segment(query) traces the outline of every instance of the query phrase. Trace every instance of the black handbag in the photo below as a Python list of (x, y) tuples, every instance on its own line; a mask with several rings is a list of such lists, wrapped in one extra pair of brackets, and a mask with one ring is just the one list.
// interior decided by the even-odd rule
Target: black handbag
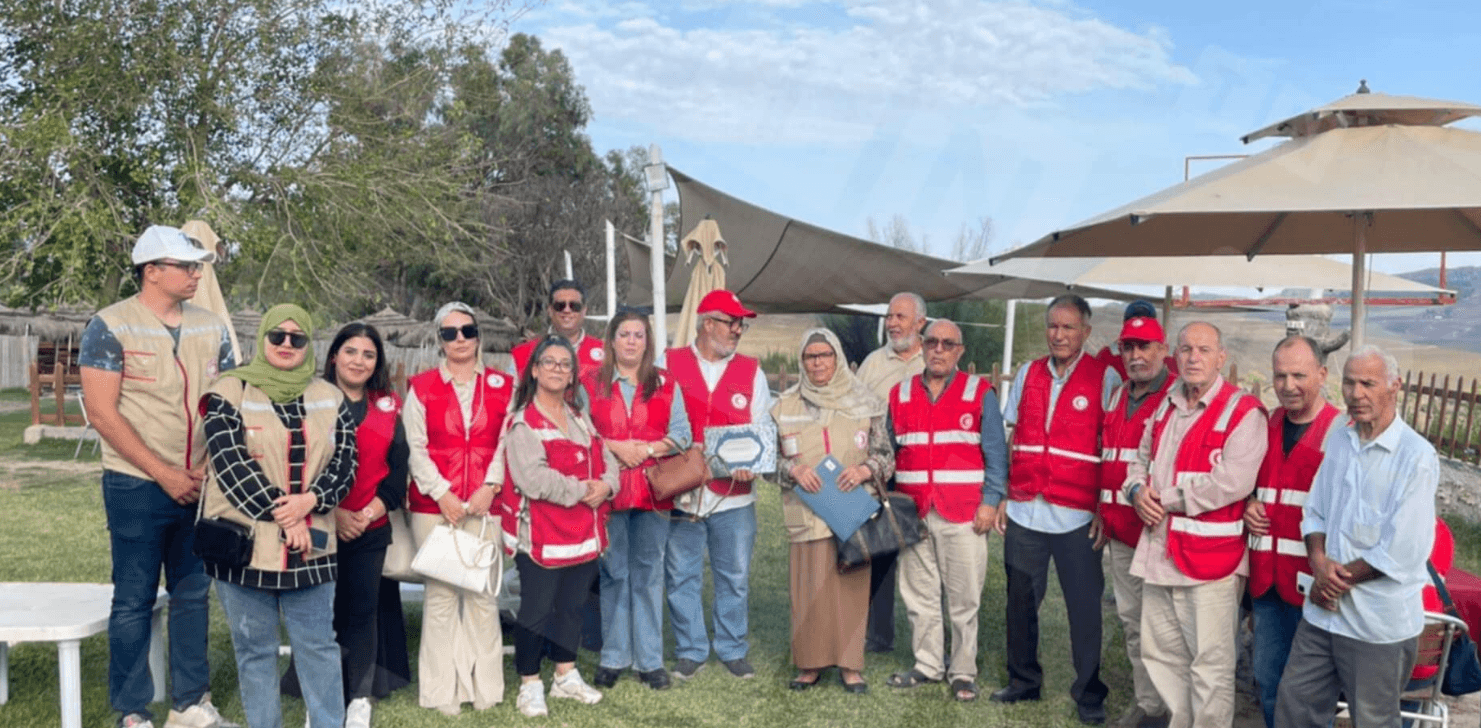
[[(1481, 661), (1478, 657), (1476, 645), (1466, 631), (1459, 632), (1452, 640), (1441, 686), (1441, 693), (1451, 696), (1459, 696), (1481, 691)], [(1445, 613), (1462, 621), (1444, 581), (1437, 572), (1431, 562), (1426, 563), (1433, 583), (1444, 606)]]
[(926, 536), (926, 526), (918, 514), (913, 498), (901, 493), (888, 493), (880, 498), (881, 508), (847, 540), (835, 538), (838, 555), (838, 571), (844, 572), (867, 565), (875, 558), (897, 552), (921, 541)]
[(206, 562), (222, 567), (237, 568), (246, 566), (250, 561), (253, 549), (253, 530), (248, 526), (218, 517), (209, 518), (203, 517), (207, 486), (203, 485), (198, 503), (198, 511), (193, 536), (192, 553)]

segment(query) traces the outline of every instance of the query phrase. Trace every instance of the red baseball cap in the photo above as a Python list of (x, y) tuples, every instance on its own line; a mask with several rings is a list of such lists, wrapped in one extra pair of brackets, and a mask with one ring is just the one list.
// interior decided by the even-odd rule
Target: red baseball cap
[(1124, 322), (1118, 341), (1139, 341), (1165, 343), (1165, 335), (1163, 329), (1155, 318), (1145, 317), (1133, 317)]
[(706, 294), (699, 304), (696, 312), (701, 315), (715, 312), (722, 313), (735, 318), (749, 318), (757, 316), (756, 312), (745, 308), (735, 294), (725, 289), (718, 289)]

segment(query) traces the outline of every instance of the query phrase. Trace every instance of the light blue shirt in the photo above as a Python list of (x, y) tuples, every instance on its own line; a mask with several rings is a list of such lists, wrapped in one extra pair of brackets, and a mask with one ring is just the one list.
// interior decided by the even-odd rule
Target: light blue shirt
[(1339, 602), (1335, 613), (1307, 601), (1302, 614), (1312, 625), (1332, 633), (1375, 644), (1389, 644), (1416, 637), (1423, 629), (1422, 588), (1430, 581), (1426, 565), (1433, 543), (1439, 465), (1434, 447), (1398, 417), (1375, 440), (1362, 442), (1354, 426), (1333, 427), (1326, 440), (1326, 455), (1313, 480), (1301, 523), (1302, 534), (1325, 533), (1327, 557), (1345, 564), (1360, 558), (1384, 576), (1356, 585)]
[[(1020, 526), (1044, 533), (1056, 534), (1069, 532), (1086, 525), (1093, 519), (1094, 513), (1049, 503), (1042, 494), (1029, 501), (1007, 500), (1007, 516)], [(1057, 400), (1063, 388), (1079, 363), (1089, 355), (1083, 352), (1062, 372), (1056, 372), (1051, 358), (1048, 368), (1051, 375), (1051, 385), (1046, 428), (1051, 425)], [(1005, 405), (1004, 419), (1008, 422), (1016, 425), (1022, 390), (1030, 364), (1019, 367)], [(1102, 389), (1102, 409), (1109, 407), (1111, 397), (1122, 380), (1114, 368), (1106, 367)]]

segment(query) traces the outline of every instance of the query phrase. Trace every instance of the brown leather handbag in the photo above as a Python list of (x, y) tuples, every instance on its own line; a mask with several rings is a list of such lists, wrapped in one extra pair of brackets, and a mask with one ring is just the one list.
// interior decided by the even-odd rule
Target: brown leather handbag
[(644, 471), (656, 501), (667, 500), (700, 487), (707, 479), (709, 472), (702, 449), (698, 446), (693, 446), (680, 453), (659, 460)]

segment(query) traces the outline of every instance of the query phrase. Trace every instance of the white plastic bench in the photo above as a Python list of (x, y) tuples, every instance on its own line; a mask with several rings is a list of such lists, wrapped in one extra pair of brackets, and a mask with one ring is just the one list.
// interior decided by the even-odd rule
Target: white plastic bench
[[(23, 642), (56, 642), (58, 646), (61, 728), (81, 728), (80, 642), (84, 638), (107, 631), (113, 588), (112, 584), (0, 582), (0, 705), (6, 704), (9, 696), (8, 644)], [(149, 655), (149, 665), (154, 685), (154, 702), (166, 699), (165, 672), (166, 668), (163, 612), (169, 600), (166, 592), (161, 588), (154, 608)]]

